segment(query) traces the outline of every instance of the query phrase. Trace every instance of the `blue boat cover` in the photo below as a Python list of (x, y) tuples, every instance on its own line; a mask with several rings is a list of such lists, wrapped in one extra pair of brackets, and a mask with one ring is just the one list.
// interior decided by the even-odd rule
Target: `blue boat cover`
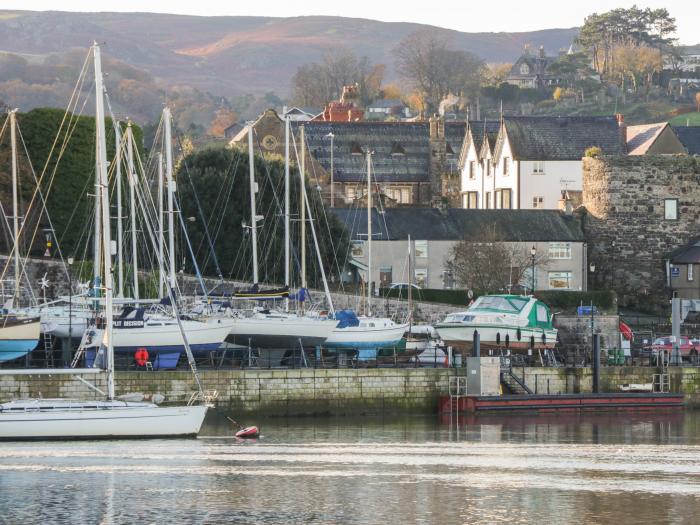
[(342, 328), (359, 326), (359, 320), (356, 315), (354, 311), (350, 310), (340, 310), (335, 312), (335, 319), (339, 321), (337, 328)]

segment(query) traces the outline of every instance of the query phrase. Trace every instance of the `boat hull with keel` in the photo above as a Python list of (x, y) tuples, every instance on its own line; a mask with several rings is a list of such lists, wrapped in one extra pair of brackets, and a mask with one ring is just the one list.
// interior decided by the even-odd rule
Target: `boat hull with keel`
[(184, 406), (163, 407), (150, 403), (129, 402), (116, 400), (98, 401), (55, 399), (38, 399), (36, 400), (21, 400), (0, 404), (0, 439), (6, 440), (49, 439), (99, 439), (132, 438), (193, 437), (198, 434), (208, 408), (205, 404)]

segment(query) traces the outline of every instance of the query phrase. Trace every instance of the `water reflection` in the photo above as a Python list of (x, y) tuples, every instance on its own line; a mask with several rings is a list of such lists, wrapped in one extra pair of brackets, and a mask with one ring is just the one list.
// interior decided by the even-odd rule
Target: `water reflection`
[(0, 523), (166, 523), (376, 523), (607, 523), (693, 523), (700, 508), (700, 417), (693, 413), (633, 415), (493, 416), (447, 420), (435, 418), (289, 419), (243, 420), (239, 423), (260, 425), (263, 437), (254, 442), (238, 442), (231, 437), (234, 430), (222, 411), (209, 415), (200, 439), (61, 443), (4, 443), (0, 449)]

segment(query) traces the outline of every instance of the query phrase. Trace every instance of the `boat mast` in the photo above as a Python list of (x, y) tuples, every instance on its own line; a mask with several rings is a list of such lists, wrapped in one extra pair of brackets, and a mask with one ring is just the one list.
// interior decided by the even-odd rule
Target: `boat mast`
[(409, 233), (408, 238), (408, 314), (409, 332), (410, 334), (412, 323), (412, 287), (413, 283), (412, 262), (412, 255), (411, 236)]
[(253, 285), (258, 284), (259, 279), (258, 270), (257, 237), (257, 225), (256, 216), (255, 197), (257, 190), (254, 173), (254, 161), (253, 138), (253, 126), (251, 122), (248, 129), (249, 163), (250, 200), (251, 224), (252, 253), (253, 255)]
[(371, 175), (371, 158), (372, 152), (368, 149), (366, 154), (367, 160), (367, 236), (368, 258), (368, 262), (367, 273), (368, 277), (367, 282), (367, 316), (371, 318), (371, 295), (372, 291), (371, 286), (372, 281), (371, 277), (372, 263), (372, 218), (371, 214), (372, 210)]
[[(106, 347), (107, 365), (107, 385), (108, 389), (107, 396), (109, 400), (114, 399), (115, 392), (114, 385), (114, 360), (112, 331), (113, 327), (112, 297), (113, 291), (111, 256), (112, 249), (111, 244), (110, 219), (108, 188), (107, 154), (105, 132), (104, 117), (103, 82), (101, 68), (100, 48), (97, 43), (93, 43), (95, 75), (96, 95), (96, 112), (97, 156), (96, 161), (98, 169), (98, 179), (99, 183), (96, 187), (99, 193), (101, 209), (101, 228), (102, 232), (101, 239), (96, 237), (96, 247), (104, 251), (105, 330), (103, 341)], [(100, 239), (103, 243), (100, 248)]]
[[(161, 151), (158, 155), (158, 257), (160, 261), (163, 261), (164, 253), (163, 219), (164, 210), (163, 207), (163, 188), (164, 184), (163, 175), (163, 155)], [(158, 266), (159, 272), (159, 298), (163, 298), (164, 290), (164, 281), (165, 279), (162, 262)]]
[[(285, 181), (284, 220), (285, 242), (285, 285), (288, 289), (290, 285), (290, 147), (289, 140), (290, 124), (289, 117), (285, 115)], [(285, 297), (285, 311), (289, 312), (289, 298)]]
[(118, 297), (124, 297), (124, 283), (123, 260), (123, 226), (122, 203), (122, 186), (121, 163), (121, 129), (119, 121), (115, 121), (114, 130), (115, 128), (115, 137), (116, 149), (115, 153), (116, 173), (116, 181), (117, 221), (117, 243), (118, 265)]
[(170, 285), (174, 290), (177, 285), (175, 267), (174, 216), (174, 205), (173, 200), (176, 189), (173, 177), (172, 145), (171, 128), (171, 122), (172, 118), (170, 109), (167, 107), (163, 109), (163, 115), (165, 127), (166, 165), (166, 172), (168, 207), (168, 233), (169, 277)]
[(133, 284), (134, 298), (137, 302), (140, 298), (138, 275), (137, 238), (136, 211), (136, 198), (135, 194), (136, 188), (136, 175), (134, 167), (133, 144), (133, 134), (131, 122), (129, 121), (127, 127), (127, 151), (128, 173), (130, 200), (130, 212), (131, 228), (133, 279)]
[(301, 254), (301, 287), (305, 289), (307, 288), (306, 268), (306, 230), (305, 183), (306, 179), (305, 174), (305, 160), (306, 156), (305, 135), (305, 129), (303, 125), (300, 128), (301, 153), (300, 166), (301, 181), (300, 202), (300, 220), (301, 242), (300, 250)]
[(13, 212), (13, 229), (14, 251), (14, 290), (13, 303), (19, 300), (20, 290), (20, 276), (19, 233), (18, 185), (17, 147), (16, 132), (16, 108), (10, 111), (10, 118), (12, 169), (12, 190)]
[[(101, 187), (99, 158), (99, 141), (96, 141), (95, 149), (95, 180), (94, 185), (95, 193), (94, 240), (93, 263), (93, 287), (94, 297), (100, 297), (101, 275), (102, 271), (101, 264), (101, 253), (102, 255), (101, 238), (102, 221), (101, 214)], [(95, 76), (95, 84), (96, 104), (103, 105), (103, 88), (101, 74), (101, 63), (100, 52), (98, 44), (95, 41), (92, 47), (93, 49)], [(98, 303), (95, 301), (95, 312), (98, 308)], [(99, 68), (99, 85), (97, 79), (98, 73)]]

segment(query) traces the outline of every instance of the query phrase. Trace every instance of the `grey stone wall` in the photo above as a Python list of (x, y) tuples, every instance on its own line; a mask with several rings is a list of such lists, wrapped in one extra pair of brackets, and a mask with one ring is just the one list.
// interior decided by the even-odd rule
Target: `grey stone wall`
[[(275, 370), (236, 370), (202, 371), (201, 376), (204, 388), (219, 391), (217, 404), (233, 411), (280, 416), (295, 415), (408, 413), (427, 414), (436, 412), (439, 396), (448, 394), (450, 376), (465, 375), (465, 369), (444, 369), (319, 369)], [(27, 397), (95, 399), (101, 396), (73, 377), (61, 375), (52, 376), (0, 375), (0, 402)], [(185, 403), (195, 389), (190, 372), (116, 372), (117, 394), (140, 392), (145, 394), (160, 393), (166, 396), (166, 403)], [(513, 370), (533, 390), (540, 394), (583, 393), (592, 391), (591, 368), (556, 368), (526, 367)], [(627, 383), (650, 383), (658, 369), (647, 367), (603, 367), (601, 371), (601, 391), (618, 392), (620, 385)], [(700, 368), (670, 367), (671, 391), (684, 393), (689, 406), (700, 405)], [(87, 380), (104, 390), (104, 379), (86, 375)]]
[[(666, 280), (666, 260), (672, 250), (685, 244), (700, 232), (700, 160), (687, 156), (645, 156), (605, 157), (585, 158), (583, 162), (583, 203), (586, 215), (582, 225), (589, 243), (589, 261), (595, 264), (595, 271), (590, 276), (592, 289), (613, 289), (617, 292), (620, 306), (632, 307), (647, 311), (664, 312), (668, 307), (669, 292)], [(678, 198), (678, 220), (664, 219), (664, 199)]]

